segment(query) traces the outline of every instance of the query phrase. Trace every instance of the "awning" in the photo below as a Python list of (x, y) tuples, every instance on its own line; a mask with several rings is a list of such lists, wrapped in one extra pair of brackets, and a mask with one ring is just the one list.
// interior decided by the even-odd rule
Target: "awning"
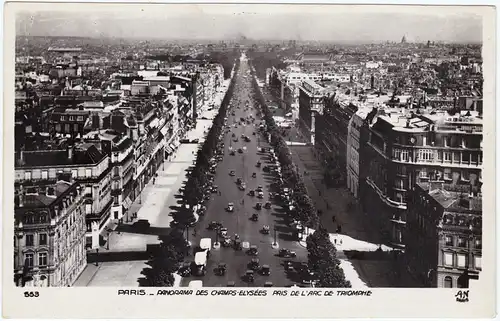
[(166, 146), (165, 147), (165, 152), (168, 154), (172, 154), (173, 152), (173, 151), (168, 145)]
[(173, 145), (175, 144), (170, 144), (169, 147), (173, 150), (175, 150), (177, 146)]

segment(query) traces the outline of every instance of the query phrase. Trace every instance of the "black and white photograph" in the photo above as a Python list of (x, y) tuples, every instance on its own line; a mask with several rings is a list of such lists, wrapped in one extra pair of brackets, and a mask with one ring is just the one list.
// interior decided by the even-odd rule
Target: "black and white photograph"
[[(10, 61), (4, 56), (3, 178), (4, 286), (18, 293), (9, 299), (28, 310), (28, 303), (48, 301), (48, 291), (57, 291), (59, 297), (93, 294), (102, 305), (143, 296), (162, 297), (158, 305), (174, 307), (168, 300), (194, 298), (230, 303), (231, 297), (266, 299), (265, 306), (290, 296), (314, 296), (302, 300), (324, 300), (328, 293), (356, 307), (361, 299), (384, 302), (383, 290), (392, 289), (392, 298), (417, 290), (446, 294), (444, 310), (467, 309), (467, 304), (479, 304), (478, 317), (492, 314), (495, 291), (496, 258), (495, 225), (495, 49), (494, 8), (483, 6), (408, 6), (309, 4), (221, 4), (27, 3), (8, 3), (3, 11), (11, 23)], [(300, 302), (282, 301), (282, 310), (302, 310)], [(126, 314), (127, 306), (115, 313)]]

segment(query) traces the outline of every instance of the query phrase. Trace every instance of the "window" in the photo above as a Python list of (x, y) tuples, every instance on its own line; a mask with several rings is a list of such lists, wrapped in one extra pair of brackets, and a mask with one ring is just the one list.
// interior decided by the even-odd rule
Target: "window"
[(26, 234), (26, 246), (34, 246), (34, 235), (32, 234)]
[(405, 162), (409, 161), (409, 154), (407, 150), (402, 150), (401, 153), (401, 160), (403, 161), (407, 161)]
[(83, 121), (83, 116), (77, 116), (77, 121)]
[(25, 256), (25, 266), (29, 267), (33, 267), (34, 263), (34, 254), (32, 253), (26, 253)]
[(70, 124), (65, 124), (65, 133), (70, 133)]
[(45, 252), (40, 252), (42, 253), (38, 253), (38, 266), (47, 266), (47, 253)]
[(78, 176), (78, 171), (77, 169), (73, 169), (71, 172), (72, 176), (72, 178), (76, 179)]
[(427, 137), (424, 136), (422, 137), (423, 141), (422, 145), (425, 146), (427, 146)]
[(449, 136), (445, 136), (444, 135), (443, 140), (444, 147), (450, 147), (451, 143), (451, 138)]
[(74, 116), (69, 116), (69, 121), (74, 121), (75, 120)]
[(78, 124), (74, 124), (73, 127), (74, 132), (78, 132), (79, 130), (79, 125)]
[(118, 205), (118, 196), (113, 196), (113, 201), (114, 205)]
[(450, 162), (452, 161), (451, 157), (451, 153), (449, 152), (443, 152), (443, 158), (444, 162)]
[(401, 150), (399, 149), (393, 149), (393, 159), (397, 160), (401, 160)]
[(113, 188), (114, 190), (119, 189), (120, 189), (120, 182), (118, 181), (113, 181)]
[(445, 251), (444, 256), (444, 265), (451, 266), (453, 266), (453, 254), (451, 253), (446, 253)]
[(449, 246), (453, 246), (453, 240), (452, 236), (447, 235), (446, 237), (445, 235), (445, 245)]
[(476, 239), (475, 242), (475, 248), (477, 249), (481, 249), (482, 247), (482, 240), (480, 239)]
[(420, 171), (419, 176), (422, 178), (426, 178), (428, 177), (427, 173), (427, 169), (426, 168), (422, 168)]
[[(114, 174), (115, 176), (119, 176), (120, 174), (120, 168), (118, 167), (114, 167)], [(118, 157), (118, 155), (115, 156)]]
[(469, 181), (470, 179), (470, 173), (467, 171), (462, 171), (461, 177), (463, 181)]
[(31, 172), (27, 171), (25, 173), (25, 180), (31, 180)]
[(419, 161), (427, 162), (432, 161), (432, 154), (433, 156), (432, 150), (424, 149), (423, 150), (419, 150), (418, 155)]
[(92, 176), (92, 170), (90, 169), (85, 169), (85, 177), (87, 177), (87, 178)]
[(92, 212), (92, 204), (90, 203), (86, 204), (85, 205), (85, 213), (87, 214), (91, 214)]
[(92, 196), (92, 187), (90, 186), (86, 186), (85, 189), (85, 195), (89, 195)]
[(48, 171), (42, 171), (41, 174), (41, 178), (44, 179), (48, 179)]
[(460, 268), (464, 268), (466, 265), (466, 256), (463, 254), (458, 254), (457, 257), (457, 266)]
[(482, 268), (481, 263), (481, 256), (475, 256), (474, 259), (474, 266), (475, 268), (480, 270)]
[(43, 233), (39, 235), (39, 245), (47, 245), (47, 234)]
[(445, 168), (444, 171), (444, 179), (449, 180), (451, 180), (451, 169), (449, 168)]
[(466, 247), (466, 239), (463, 237), (458, 237), (458, 247)]
[(448, 276), (447, 275), (444, 279), (444, 288), (453, 288), (453, 281), (452, 277)]
[(56, 124), (55, 127), (56, 132), (61, 132), (61, 125), (60, 124)]
[(61, 116), (60, 119), (62, 121), (66, 121), (66, 116)]

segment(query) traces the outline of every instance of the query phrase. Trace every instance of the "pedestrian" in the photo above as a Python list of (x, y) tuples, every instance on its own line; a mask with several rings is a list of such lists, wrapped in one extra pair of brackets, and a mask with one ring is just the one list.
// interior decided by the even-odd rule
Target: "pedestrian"
[(336, 219), (335, 215), (333, 215), (332, 218), (332, 222), (335, 223)]
[(154, 176), (153, 179), (153, 185), (155, 185), (156, 178)]

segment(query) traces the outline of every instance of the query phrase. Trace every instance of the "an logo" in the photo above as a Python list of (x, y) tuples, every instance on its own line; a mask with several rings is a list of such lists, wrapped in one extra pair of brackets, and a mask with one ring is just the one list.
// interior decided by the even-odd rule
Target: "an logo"
[(457, 302), (467, 302), (469, 301), (468, 296), (469, 298), (469, 290), (463, 291), (461, 290), (457, 292), (455, 296)]

